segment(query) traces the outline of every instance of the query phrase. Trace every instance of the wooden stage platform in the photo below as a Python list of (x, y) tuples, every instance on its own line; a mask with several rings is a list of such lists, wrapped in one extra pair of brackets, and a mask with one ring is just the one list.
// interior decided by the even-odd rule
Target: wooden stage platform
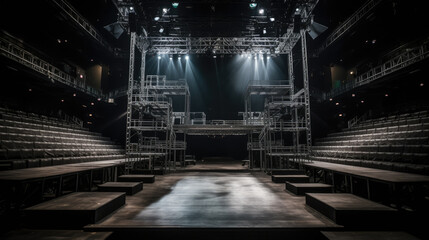
[(64, 191), (72, 192), (81, 191), (91, 191), (95, 185), (94, 181), (101, 183), (108, 181), (116, 181), (118, 175), (123, 168), (125, 163), (125, 159), (120, 160), (115, 160), (88, 162), (44, 167), (20, 169), (4, 171), (0, 171), (0, 185), (11, 207), (18, 209), (26, 206), (30, 206), (43, 201), (43, 194), (48, 187), (57, 197), (62, 195)]
[(212, 231), (253, 232), (275, 232), (300, 231), (303, 237), (307, 234), (319, 234), (322, 229), (341, 229), (341, 227), (329, 220), (313, 209), (306, 207), (304, 197), (294, 195), (283, 190), (283, 185), (272, 183), (270, 177), (261, 172), (243, 173), (219, 172), (183, 172), (159, 176), (154, 184), (146, 185), (144, 190), (132, 196), (127, 196), (127, 204), (109, 218), (97, 224), (92, 224), (85, 227), (86, 231), (96, 231), (131, 232), (137, 231), (146, 232), (152, 232), (167, 231), (172, 232), (201, 231), (208, 232)]

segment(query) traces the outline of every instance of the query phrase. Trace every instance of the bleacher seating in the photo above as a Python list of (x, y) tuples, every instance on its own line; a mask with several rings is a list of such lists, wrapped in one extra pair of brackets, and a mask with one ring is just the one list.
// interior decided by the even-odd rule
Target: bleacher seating
[(101, 135), (100, 133), (92, 132), (78, 125), (59, 119), (7, 109), (0, 108), (0, 170), (48, 166), (64, 164), (105, 160), (124, 159), (124, 151), (122, 147), (111, 142), (109, 138)]
[(421, 111), (412, 113), (403, 114), (363, 121), (350, 128), (345, 129), (341, 131), (329, 134), (326, 138), (318, 139), (313, 147), (313, 154), (311, 158), (314, 160), (376, 168), (424, 174), (429, 174), (429, 111)]

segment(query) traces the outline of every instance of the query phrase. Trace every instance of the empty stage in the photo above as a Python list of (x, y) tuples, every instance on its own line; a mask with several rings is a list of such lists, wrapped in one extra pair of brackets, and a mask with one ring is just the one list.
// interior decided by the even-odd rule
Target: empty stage
[(186, 231), (190, 229), (198, 230), (217, 229), (256, 231), (261, 229), (278, 231), (312, 229), (317, 231), (339, 227), (310, 208), (306, 207), (304, 197), (293, 195), (284, 191), (284, 186), (272, 183), (270, 177), (263, 173), (186, 172), (159, 176), (154, 184), (146, 184), (144, 190), (132, 196), (127, 196), (126, 206), (120, 209), (109, 218), (100, 223), (87, 226), (86, 231), (100, 231), (129, 232), (135, 230), (146, 231), (161, 230)]

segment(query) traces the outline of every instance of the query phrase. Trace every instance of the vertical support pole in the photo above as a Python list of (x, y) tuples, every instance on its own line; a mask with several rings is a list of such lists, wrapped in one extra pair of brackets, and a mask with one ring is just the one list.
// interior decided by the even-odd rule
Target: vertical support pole
[(131, 164), (132, 166), (131, 159), (132, 161), (131, 156), (130, 154), (132, 149), (131, 144), (131, 130), (132, 120), (131, 122), (133, 107), (133, 103), (134, 73), (134, 63), (136, 38), (136, 34), (135, 32), (131, 32), (130, 39), (130, 46), (129, 67), (128, 90), (127, 108), (127, 112), (126, 135), (126, 158), (127, 162), (126, 165), (126, 170), (127, 172)]
[(311, 146), (312, 142), (311, 135), (311, 125), (310, 104), (309, 82), (308, 69), (307, 47), (306, 42), (306, 32), (305, 28), (300, 30), (301, 39), (302, 55), (303, 77), (304, 95), (305, 107), (305, 111), (306, 133), (306, 138), (307, 154), (311, 154)]

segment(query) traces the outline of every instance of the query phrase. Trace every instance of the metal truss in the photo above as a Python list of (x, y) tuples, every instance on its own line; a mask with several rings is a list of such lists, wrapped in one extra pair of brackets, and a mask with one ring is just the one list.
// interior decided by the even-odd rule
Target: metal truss
[(113, 49), (101, 35), (95, 27), (91, 24), (76, 10), (66, 1), (64, 0), (51, 0), (52, 3), (60, 9), (61, 9), (63, 13), (77, 25), (81, 30), (90, 36), (102, 46), (106, 48), (110, 53), (114, 54), (114, 50)]
[(317, 49), (316, 54), (318, 55), (337, 40), (343, 36), (346, 32), (359, 23), (359, 21), (363, 19), (370, 12), (381, 2), (384, 0), (368, 0), (368, 1), (364, 3), (364, 5), (360, 7), (357, 11), (341, 24), (328, 36), (319, 49)]
[(299, 39), (299, 34), (289, 31), (285, 36), (277, 38), (271, 37), (147, 37), (145, 40), (148, 46), (148, 53), (157, 54), (237, 54), (286, 54), (290, 52)]
[(53, 82), (58, 82), (73, 88), (84, 93), (104, 101), (108, 101), (108, 97), (102, 93), (102, 91), (91, 87), (86, 85), (84, 81), (68, 74), (29, 51), (22, 46), (22, 44), (16, 44), (17, 40), (10, 36), (8, 38), (1, 34), (0, 39), (0, 47), (1, 55), (10, 59), (41, 74), (49, 79)]
[(339, 88), (336, 88), (326, 94), (325, 100), (337, 96), (357, 87), (363, 86), (370, 83), (375, 81), (385, 76), (398, 71), (413, 64), (429, 58), (429, 39), (426, 39), (423, 43), (416, 47), (412, 48), (402, 49), (395, 54), (394, 56), (388, 59), (383, 63), (377, 66), (358, 76), (352, 81), (346, 84)]

